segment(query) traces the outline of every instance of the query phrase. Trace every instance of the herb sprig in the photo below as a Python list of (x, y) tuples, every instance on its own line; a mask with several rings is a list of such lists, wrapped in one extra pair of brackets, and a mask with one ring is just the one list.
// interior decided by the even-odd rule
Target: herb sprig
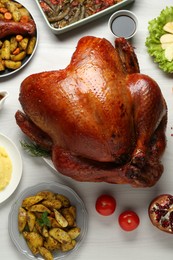
[(28, 143), (24, 141), (20, 141), (20, 143), (23, 149), (29, 154), (34, 157), (50, 157), (50, 152), (42, 148), (37, 145), (32, 143)]
[(48, 218), (48, 212), (46, 211), (42, 213), (41, 218), (37, 219), (38, 222), (41, 227), (45, 226), (50, 227), (51, 225), (50, 220)]

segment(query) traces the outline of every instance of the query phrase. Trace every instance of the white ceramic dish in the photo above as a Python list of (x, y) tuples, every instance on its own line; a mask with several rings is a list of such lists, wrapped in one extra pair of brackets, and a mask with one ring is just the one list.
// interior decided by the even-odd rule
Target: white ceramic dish
[(73, 23), (62, 28), (54, 28), (49, 22), (43, 10), (40, 5), (40, 0), (35, 0), (38, 6), (38, 7), (42, 14), (47, 25), (51, 31), (55, 34), (61, 34), (76, 28), (82, 25), (86, 24), (95, 20), (105, 15), (115, 11), (135, 1), (136, 0), (123, 0), (123, 1), (116, 4), (101, 11), (85, 18)]
[(46, 163), (48, 165), (53, 169), (56, 171), (57, 171), (54, 166), (52, 160), (49, 158), (43, 157), (43, 159)]
[(13, 170), (12, 168), (12, 177), (10, 182), (6, 187), (6, 188), (1, 191), (0, 192), (0, 204), (10, 197), (12, 194), (16, 189), (21, 179), (22, 175), (22, 160), (19, 152), (16, 146), (9, 138), (4, 135), (0, 133), (0, 146), (4, 147), (10, 158), (11, 158)]
[(77, 241), (76, 245), (74, 249), (67, 252), (63, 252), (59, 251), (54, 253), (54, 260), (56, 260), (64, 258), (72, 254), (72, 253), (77, 251), (83, 242), (87, 232), (87, 212), (84, 204), (80, 197), (78, 196), (76, 192), (69, 187), (55, 182), (51, 182), (47, 183), (41, 183), (37, 185), (30, 187), (29, 187), (22, 192), (19, 196), (16, 201), (12, 206), (9, 216), (8, 226), (10, 237), (20, 253), (24, 255), (29, 259), (44, 259), (40, 256), (37, 256), (37, 257), (32, 254), (27, 245), (25, 240), (18, 230), (18, 212), (19, 208), (21, 205), (22, 200), (28, 196), (34, 195), (38, 192), (40, 191), (47, 190), (67, 196), (70, 200), (71, 204), (72, 205), (76, 206), (77, 211), (77, 216), (76, 223), (77, 221), (77, 226), (81, 228), (81, 232), (79, 236), (76, 240)]
[[(123, 37), (127, 39), (133, 38), (135, 34), (136, 34), (138, 25), (138, 20), (135, 14), (132, 12), (128, 10), (120, 10), (112, 14), (108, 22), (108, 26), (113, 35), (118, 38), (119, 37)], [(113, 27), (113, 23), (114, 25), (114, 30)], [(116, 22), (117, 20), (117, 24)], [(119, 19), (121, 20), (118, 20)]]
[(0, 93), (0, 111), (3, 107), (4, 103), (6, 99), (9, 95), (9, 93), (5, 90), (1, 90)]
[[(21, 70), (21, 69), (27, 65), (34, 55), (38, 44), (38, 35), (37, 24), (36, 27), (36, 32), (35, 37), (36, 35), (36, 41), (34, 49), (31, 55), (26, 55), (26, 56), (22, 61), (22, 65), (17, 69), (13, 70), (9, 69), (5, 69), (4, 71), (0, 71), (0, 78), (6, 77), (14, 74)], [(33, 20), (34, 20), (34, 19), (32, 15), (28, 9), (24, 6), (23, 7), (27, 9), (27, 10), (30, 14)], [(17, 3), (18, 3), (20, 2), (14, 1)]]

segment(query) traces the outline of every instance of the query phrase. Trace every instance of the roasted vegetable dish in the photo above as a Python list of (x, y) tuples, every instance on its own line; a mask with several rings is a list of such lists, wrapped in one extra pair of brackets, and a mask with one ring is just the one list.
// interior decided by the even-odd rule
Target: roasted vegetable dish
[(124, 1), (122, 0), (93, 0), (95, 1), (87, 0), (40, 0), (40, 5), (46, 16), (51, 25), (55, 28), (62, 28), (80, 20), (88, 17), (105, 9), (118, 3)]
[(0, 73), (6, 70), (15, 70), (21, 67), (23, 63), (33, 52), (36, 42), (36, 27), (35, 23), (27, 9), (20, 4), (16, 2), (9, 0), (0, 0)]
[(74, 248), (76, 244), (76, 239), (80, 234), (80, 229), (76, 223), (76, 207), (71, 204), (69, 199), (65, 196), (61, 194), (57, 194), (50, 191), (42, 191), (34, 195), (27, 197), (23, 200), (20, 208), (18, 214), (18, 227), (19, 231), (25, 239), (28, 246), (33, 254), (35, 255), (39, 254), (43, 256), (43, 258), (49, 260), (53, 259), (53, 251), (61, 251), (65, 252), (70, 250)]

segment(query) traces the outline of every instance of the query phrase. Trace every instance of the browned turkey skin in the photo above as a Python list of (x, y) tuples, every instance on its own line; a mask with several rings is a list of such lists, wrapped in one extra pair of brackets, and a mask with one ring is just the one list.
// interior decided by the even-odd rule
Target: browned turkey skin
[(131, 45), (123, 38), (116, 39), (115, 48), (105, 39), (88, 36), (82, 38), (79, 42), (69, 65), (63, 70), (44, 72), (28, 76), (22, 83), (19, 98), (24, 113), (17, 111), (15, 116), (17, 123), (23, 132), (34, 142), (51, 151), (54, 166), (59, 172), (76, 180), (90, 182), (104, 182), (122, 184), (129, 184), (135, 187), (149, 187), (154, 185), (159, 179), (163, 171), (163, 167), (160, 160), (166, 146), (165, 132), (167, 121), (167, 107), (159, 87), (155, 81), (146, 75), (140, 74), (137, 58)]

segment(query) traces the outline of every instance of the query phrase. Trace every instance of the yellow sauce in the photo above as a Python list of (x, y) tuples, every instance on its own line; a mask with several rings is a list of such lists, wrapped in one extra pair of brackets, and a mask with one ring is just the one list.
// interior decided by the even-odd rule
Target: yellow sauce
[(11, 179), (12, 173), (12, 164), (11, 160), (4, 147), (0, 147), (0, 190), (3, 190), (9, 183)]

